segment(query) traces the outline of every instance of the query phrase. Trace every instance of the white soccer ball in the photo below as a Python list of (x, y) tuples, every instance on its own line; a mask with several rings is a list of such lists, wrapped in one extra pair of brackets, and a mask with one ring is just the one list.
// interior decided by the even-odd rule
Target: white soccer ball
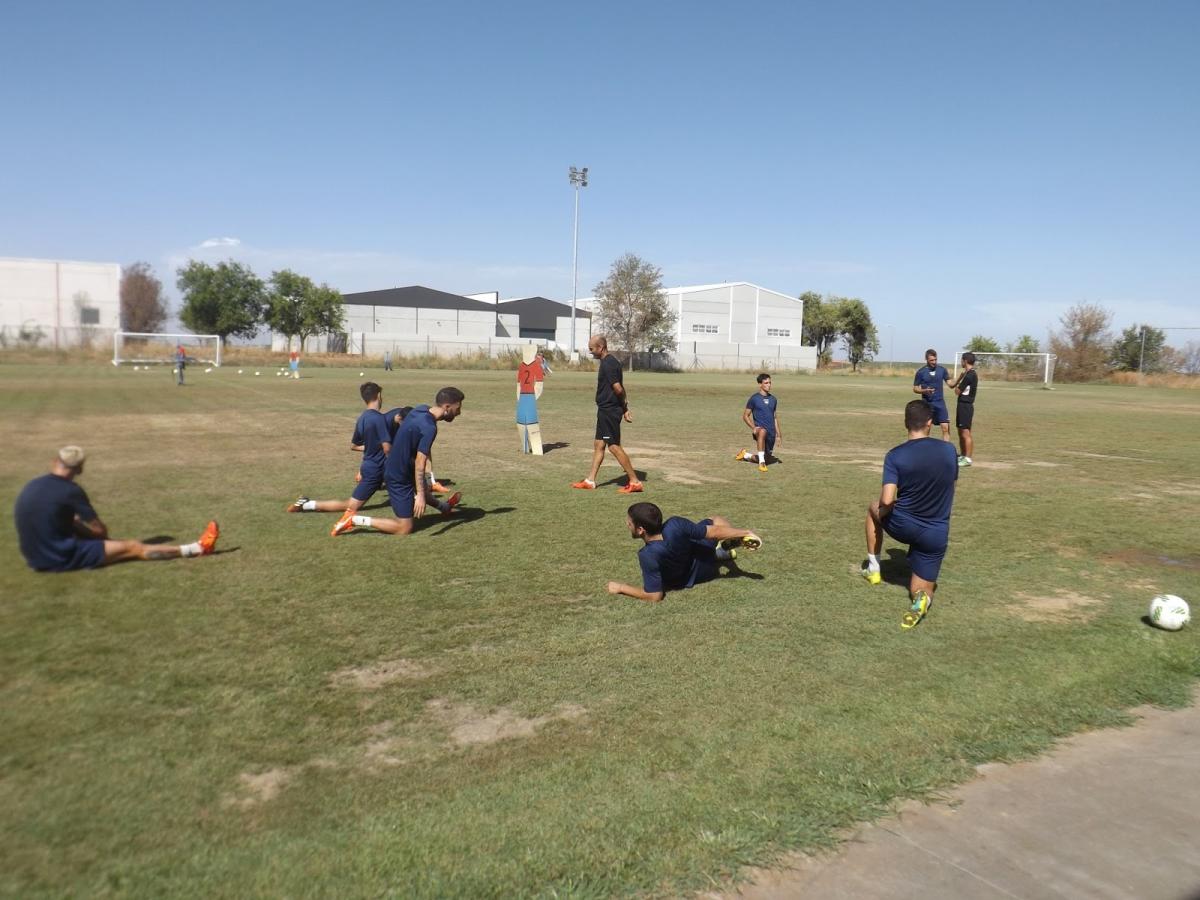
[(239, 369), (237, 373), (238, 374), (240, 375), (243, 374), (243, 370), (241, 369)]
[(1188, 604), (1181, 598), (1175, 595), (1165, 594), (1154, 597), (1150, 604), (1149, 613), (1149, 618), (1154, 625), (1167, 631), (1178, 631), (1190, 621), (1190, 612)]
[(132, 368), (133, 371), (138, 371), (139, 366), (135, 365)]
[(359, 375), (359, 377), (364, 377), (364, 372), (360, 372)]
[(211, 373), (212, 369), (211, 367), (204, 369), (205, 374), (210, 373)]
[(259, 376), (261, 373), (258, 371), (254, 372), (255, 376)]

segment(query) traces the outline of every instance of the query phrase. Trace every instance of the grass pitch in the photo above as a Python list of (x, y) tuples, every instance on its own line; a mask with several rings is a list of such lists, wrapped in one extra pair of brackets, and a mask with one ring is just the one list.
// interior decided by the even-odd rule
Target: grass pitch
[(628, 375), (634, 420), (624, 440), (653, 500), (670, 515), (722, 514), (764, 536), (764, 551), (744, 558), (744, 573), (650, 604), (604, 594), (606, 579), (637, 580), (637, 564), (614, 483), (588, 494), (568, 487), (586, 472), (592, 439), (594, 375), (556, 372), (540, 404), (546, 457), (519, 455), (512, 372), (371, 371), (389, 405), (426, 402), (446, 383), (466, 391), (465, 416), (442, 430), (433, 454), (437, 474), (465, 491), (467, 512), (449, 523), (431, 517), (409, 538), (363, 532), (330, 539), (334, 515), (283, 513), (294, 496), (348, 497), (357, 460), (347, 445), (359, 409), (357, 369), (308, 370), (300, 382), (225, 368), (175, 387), (167, 370), (0, 365), (0, 503), (6, 510), (62, 443), (79, 442), (90, 452), (82, 483), (115, 536), (192, 541), (211, 515), (223, 524), (218, 556), (54, 576), (26, 570), (7, 511), (0, 529), (0, 895), (591, 896), (673, 893), (712, 886), (785, 849), (827, 845), (843, 827), (970, 776), (975, 763), (1030, 755), (1070, 731), (1122, 721), (1131, 705), (1184, 703), (1199, 668), (1200, 631), (1156, 632), (1141, 620), (1154, 593), (1180, 593), (1200, 611), (1200, 565), (1194, 536), (1200, 497), (1200, 401), (1180, 391), (1069, 386), (1051, 392), (984, 381), (978, 412), (976, 466), (961, 473), (943, 576), (930, 619), (910, 633), (898, 628), (906, 602), (902, 548), (887, 541), (884, 586), (873, 588), (851, 573), (863, 558), (862, 511), (878, 491), (882, 453), (901, 441), (910, 380), (775, 376), (785, 439), (768, 474), (731, 459), (747, 438), (739, 413), (756, 385), (749, 374)]

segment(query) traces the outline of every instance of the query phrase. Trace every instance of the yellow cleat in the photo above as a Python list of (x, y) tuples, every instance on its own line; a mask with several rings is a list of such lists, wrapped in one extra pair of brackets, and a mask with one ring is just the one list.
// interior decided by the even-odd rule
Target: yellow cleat
[(905, 630), (911, 629), (921, 622), (927, 614), (933, 601), (925, 591), (918, 591), (918, 592), (909, 611), (905, 613), (900, 627)]
[(864, 566), (860, 571), (860, 573), (867, 582), (872, 585), (877, 585), (881, 583), (881, 571), (872, 571), (868, 566)]

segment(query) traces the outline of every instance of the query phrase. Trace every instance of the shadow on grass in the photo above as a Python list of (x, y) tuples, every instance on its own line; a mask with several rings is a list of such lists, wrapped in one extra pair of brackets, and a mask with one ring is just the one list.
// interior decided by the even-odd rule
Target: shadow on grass
[(890, 548), (886, 551), (888, 559), (880, 559), (880, 568), (882, 579), (886, 583), (903, 587), (907, 590), (910, 584), (911, 574), (911, 568), (907, 560), (907, 551), (897, 548)]
[(468, 507), (458, 506), (451, 517), (444, 518), (425, 527), (430, 529), (437, 528), (431, 535), (435, 537), (444, 534), (452, 529), (471, 522), (477, 521), (487, 516), (507, 513), (515, 511), (516, 507), (498, 507), (488, 510), (476, 507)]
[[(622, 473), (606, 481), (597, 483), (598, 487), (613, 485), (623, 485), (627, 479), (625, 473), (621, 472)], [(634, 469), (639, 481), (645, 481), (647, 477), (646, 471)]]
[(764, 580), (766, 576), (760, 573), (750, 572), (743, 570), (735, 563), (729, 563), (727, 567), (726, 571), (718, 575), (718, 579), (743, 578), (747, 578), (753, 580)]
[(554, 450), (569, 448), (570, 444), (569, 442), (556, 442), (554, 443), (543, 444), (543, 453), (547, 454)]
[(139, 542), (150, 545), (170, 544), (175, 542), (174, 536), (168, 535), (156, 535), (151, 537), (143, 539)]

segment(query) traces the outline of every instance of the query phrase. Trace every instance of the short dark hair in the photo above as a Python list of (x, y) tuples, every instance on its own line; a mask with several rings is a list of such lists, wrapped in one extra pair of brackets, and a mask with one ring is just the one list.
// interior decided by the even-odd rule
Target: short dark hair
[(435, 405), (441, 406), (462, 403), (465, 398), (465, 394), (460, 390), (455, 387), (448, 386), (439, 390), (435, 398)]
[(378, 398), (381, 394), (381, 388), (379, 384), (372, 382), (365, 382), (360, 387), (360, 393), (364, 402), (369, 404)]
[(930, 348), (925, 351), (925, 356), (927, 357), (931, 355), (936, 357), (938, 355), (935, 349)]
[(969, 364), (974, 365), (976, 361), (975, 353), (969, 351), (962, 354), (962, 361)]
[(655, 535), (661, 533), (663, 526), (663, 518), (661, 509), (655, 504), (648, 502), (640, 502), (631, 505), (626, 512), (635, 526), (643, 528), (648, 535)]
[(907, 403), (905, 410), (905, 427), (910, 432), (922, 429), (933, 420), (933, 407), (923, 399), (915, 399)]
[(760, 384), (766, 380), (772, 379), (770, 373), (762, 373), (757, 376), (756, 381)]

